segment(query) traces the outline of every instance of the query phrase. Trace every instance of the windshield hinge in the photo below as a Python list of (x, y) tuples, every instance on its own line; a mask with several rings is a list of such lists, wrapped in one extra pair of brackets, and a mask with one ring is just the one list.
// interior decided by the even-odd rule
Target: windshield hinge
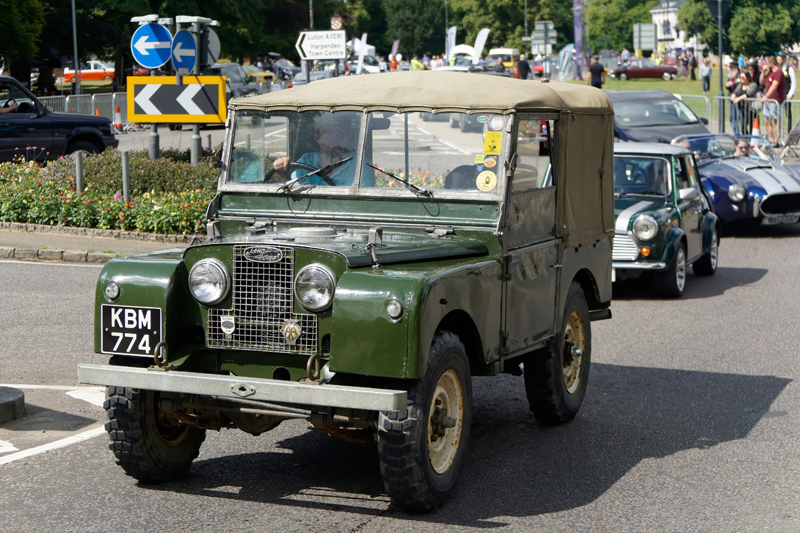
[(266, 233), (267, 227), (271, 227), (272, 223), (271, 219), (253, 219), (252, 223), (247, 227), (247, 231), (255, 235), (260, 234)]
[(440, 238), (446, 235), (455, 234), (454, 228), (447, 226), (437, 226), (439, 227), (433, 226), (435, 227), (430, 227), (426, 228), (427, 232), (432, 234), (437, 237)]

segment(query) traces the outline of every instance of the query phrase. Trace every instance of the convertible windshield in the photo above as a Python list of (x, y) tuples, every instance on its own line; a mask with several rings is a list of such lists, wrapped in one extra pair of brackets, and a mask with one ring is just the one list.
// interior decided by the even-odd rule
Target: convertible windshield
[(681, 125), (698, 123), (699, 119), (684, 103), (676, 99), (657, 100), (614, 101), (615, 123), (621, 127), (628, 127), (670, 125)]
[(725, 158), (745, 158), (766, 161), (777, 161), (777, 156), (767, 140), (757, 136), (736, 136), (724, 135), (717, 135), (694, 137), (680, 137), (674, 140), (672, 144), (678, 144), (690, 150), (694, 153), (698, 163)]
[[(280, 111), (268, 113), (262, 110), (244, 109), (235, 114), (228, 183), (259, 184), (285, 192), (305, 190), (318, 187), (358, 187), (372, 190), (407, 189), (414, 194), (450, 190), (497, 194), (504, 154), (504, 134), (509, 118), (498, 114), (429, 114), (411, 113), (377, 112), (366, 114), (354, 111), (329, 112), (325, 111)], [(450, 127), (455, 122), (460, 129)]]
[(635, 156), (618, 156), (614, 157), (614, 181), (615, 193), (620, 196), (627, 195), (668, 195), (671, 190), (671, 168), (667, 159)]

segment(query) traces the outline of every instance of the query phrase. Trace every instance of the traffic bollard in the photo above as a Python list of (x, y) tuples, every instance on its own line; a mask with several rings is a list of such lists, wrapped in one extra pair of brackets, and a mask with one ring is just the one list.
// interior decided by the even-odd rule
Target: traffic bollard
[(210, 133), (206, 135), (207, 144), (207, 148), (209, 152), (211, 152), (213, 148), (212, 145), (212, 136)]
[(123, 197), (126, 203), (130, 201), (129, 162), (129, 151), (121, 151), (122, 159), (122, 177)]
[(196, 123), (193, 127), (193, 134), (191, 140), (191, 146), (190, 162), (191, 166), (196, 166), (200, 160), (202, 148), (201, 142), (200, 131), (200, 125)]
[(158, 124), (151, 124), (151, 131), (149, 137), (149, 158), (154, 160), (159, 158), (159, 141)]
[(76, 156), (75, 160), (76, 162), (76, 175), (75, 179), (76, 187), (76, 191), (79, 193), (83, 193), (83, 152), (78, 150), (75, 154)]

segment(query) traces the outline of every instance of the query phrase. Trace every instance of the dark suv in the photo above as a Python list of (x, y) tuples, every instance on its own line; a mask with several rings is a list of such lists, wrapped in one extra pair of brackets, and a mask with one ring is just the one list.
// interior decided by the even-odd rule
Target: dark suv
[(111, 120), (100, 116), (55, 112), (48, 108), (14, 78), (4, 76), (0, 76), (0, 107), (5, 110), (17, 103), (16, 109), (0, 113), (0, 161), (11, 161), (17, 155), (22, 155), (42, 161), (56, 159), (60, 156), (79, 151), (94, 153), (100, 152), (109, 147), (115, 147), (119, 144), (112, 131)]

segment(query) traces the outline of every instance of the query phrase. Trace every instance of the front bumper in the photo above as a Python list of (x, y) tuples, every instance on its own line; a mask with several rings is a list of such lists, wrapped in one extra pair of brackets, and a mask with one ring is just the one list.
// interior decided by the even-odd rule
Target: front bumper
[(663, 270), (667, 268), (666, 262), (638, 262), (620, 261), (618, 262), (612, 262), (612, 267), (615, 269), (625, 270), (623, 269), (638, 270)]
[(266, 401), (296, 405), (360, 409), (374, 411), (400, 411), (407, 409), (407, 395), (405, 391), (324, 384), (314, 384), (267, 379), (217, 375), (188, 372), (101, 365), (82, 364), (77, 366), (79, 383), (208, 396)]

